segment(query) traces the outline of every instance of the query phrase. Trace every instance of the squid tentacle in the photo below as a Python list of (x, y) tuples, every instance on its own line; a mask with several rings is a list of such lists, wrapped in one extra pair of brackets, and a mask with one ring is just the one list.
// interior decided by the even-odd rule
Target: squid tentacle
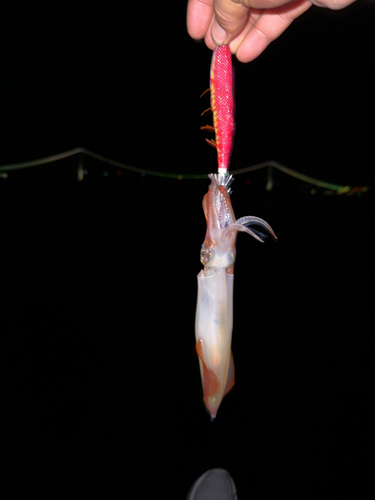
[(227, 238), (230, 233), (239, 231), (242, 232), (246, 232), (259, 241), (263, 243), (264, 242), (256, 233), (245, 226), (241, 224), (236, 223), (232, 223), (226, 227), (222, 233), (222, 238)]
[(260, 218), (255, 216), (245, 216), (235, 221), (237, 224), (241, 224), (247, 226), (257, 225), (262, 227), (267, 230), (267, 232), (271, 234), (275, 241), (277, 240), (276, 234), (274, 232), (272, 228), (267, 222)]
[(223, 230), (222, 235), (223, 238), (227, 238), (229, 234), (235, 231), (246, 232), (259, 241), (263, 243), (264, 241), (263, 237), (268, 237), (268, 235), (265, 235), (259, 231), (249, 229), (248, 226), (252, 226), (254, 225), (263, 227), (275, 240), (278, 240), (273, 230), (269, 224), (261, 218), (253, 216), (246, 216), (239, 219), (235, 222), (229, 225)]

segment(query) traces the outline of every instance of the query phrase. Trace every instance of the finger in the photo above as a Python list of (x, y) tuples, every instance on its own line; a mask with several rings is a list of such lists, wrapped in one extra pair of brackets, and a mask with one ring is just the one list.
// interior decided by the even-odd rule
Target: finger
[(216, 44), (213, 40), (212, 35), (211, 37), (212, 27), (214, 22), (215, 16), (216, 15), (212, 14), (212, 17), (205, 35), (205, 43), (209, 49), (214, 50), (216, 46)]
[(310, 0), (312, 4), (313, 4), (319, 7), (323, 7), (328, 8), (334, 10), (338, 10), (342, 9), (346, 7), (352, 3), (356, 0)]
[(281, 35), (293, 21), (308, 9), (312, 5), (310, 1), (306, 0), (297, 0), (282, 7), (263, 11), (260, 15), (258, 10), (254, 16), (250, 16), (246, 27), (240, 35), (238, 39), (234, 40), (230, 45), (231, 50), (241, 62), (250, 62), (261, 54), (270, 43)]
[(215, 0), (214, 5), (214, 9), (215, 17), (211, 32), (212, 38), (218, 46), (224, 43), (228, 43), (239, 34), (245, 25), (248, 17), (248, 13), (249, 9), (241, 3), (234, 2), (231, 0)]
[[(290, 0), (228, 0), (234, 3), (240, 3), (248, 8), (261, 9), (271, 9), (279, 7), (288, 4)], [(335, 0), (338, 1), (342, 1), (340, 0)]]
[(187, 9), (187, 15), (186, 19), (187, 25), (187, 30), (190, 36), (195, 39), (200, 39), (204, 38), (213, 15), (213, 6), (214, 0), (188, 0)]
[(234, 38), (234, 39), (229, 45), (232, 53), (235, 54), (241, 44), (245, 39), (253, 28), (262, 15), (264, 10), (258, 9), (249, 9), (248, 18), (245, 26), (238, 36)]

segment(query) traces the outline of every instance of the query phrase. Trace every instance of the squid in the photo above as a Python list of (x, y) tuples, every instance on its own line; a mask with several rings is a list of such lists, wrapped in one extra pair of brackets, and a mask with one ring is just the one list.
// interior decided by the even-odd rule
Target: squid
[[(230, 199), (232, 178), (228, 171), (234, 133), (234, 100), (233, 96), (231, 55), (228, 45), (223, 45), (214, 50), (211, 64), (210, 85), (214, 127), (206, 126), (201, 128), (208, 129), (214, 128), (216, 141), (207, 141), (216, 146), (218, 159), (218, 174), (209, 174), (210, 186), (203, 199), (203, 209), (207, 226), (205, 238), (201, 248), (200, 259), (204, 267), (197, 276), (198, 289), (195, 324), (196, 351), (198, 356), (203, 392), (203, 400), (212, 421), (216, 418), (218, 410), (223, 398), (233, 387), (235, 375), (233, 357), (231, 350), (233, 318), (233, 295), (234, 267), (236, 252), (235, 243), (238, 232), (245, 232), (261, 242), (270, 235), (276, 240), (276, 236), (270, 225), (262, 219), (254, 216), (246, 216), (236, 220)], [(253, 228), (262, 228), (263, 232)]]

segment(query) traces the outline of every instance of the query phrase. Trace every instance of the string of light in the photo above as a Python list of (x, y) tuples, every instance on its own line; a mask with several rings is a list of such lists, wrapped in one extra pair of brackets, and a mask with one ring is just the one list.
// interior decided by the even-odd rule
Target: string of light
[[(181, 174), (164, 172), (152, 170), (131, 166), (96, 153), (82, 147), (78, 147), (67, 151), (38, 159), (19, 163), (0, 166), (0, 173), (2, 178), (7, 178), (7, 173), (12, 171), (35, 167), (56, 162), (76, 155), (85, 155), (104, 163), (115, 167), (119, 169), (135, 172), (143, 176), (147, 175), (179, 180), (192, 180), (207, 179), (208, 173), (200, 174)], [(270, 160), (244, 168), (231, 171), (232, 175), (236, 176), (248, 173), (259, 169), (268, 168), (268, 177), (266, 189), (270, 191), (273, 185), (272, 173), (272, 169), (276, 169), (288, 175), (307, 183), (324, 189), (341, 193), (348, 193), (354, 189), (359, 190), (363, 192), (368, 190), (368, 187), (354, 188), (348, 185), (343, 185), (331, 183), (305, 175), (277, 162), (272, 160)], [(79, 162), (78, 169), (78, 179), (82, 180), (84, 176), (82, 162)]]

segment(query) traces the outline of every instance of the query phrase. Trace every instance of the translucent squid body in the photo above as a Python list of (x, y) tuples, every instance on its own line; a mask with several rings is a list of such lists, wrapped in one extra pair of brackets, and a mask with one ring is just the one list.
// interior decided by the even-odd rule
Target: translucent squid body
[(247, 216), (236, 220), (231, 203), (229, 187), (233, 179), (228, 170), (234, 132), (234, 108), (231, 54), (228, 46), (216, 47), (213, 53), (210, 77), (211, 103), (214, 127), (207, 125), (203, 129), (214, 129), (216, 141), (207, 141), (217, 148), (218, 166), (218, 174), (209, 174), (211, 182), (208, 192), (203, 198), (203, 208), (207, 225), (206, 235), (201, 250), (201, 261), (205, 268), (198, 274), (198, 292), (195, 329), (196, 341), (196, 350), (198, 355), (203, 391), (203, 400), (212, 420), (216, 418), (217, 412), (223, 397), (234, 385), (234, 366), (231, 348), (233, 318), (233, 289), (235, 253), (235, 242), (238, 231), (246, 232), (261, 242), (263, 234), (250, 229), (249, 226), (260, 226), (276, 240), (276, 236), (268, 223), (257, 217)]
[(249, 229), (249, 226), (260, 226), (276, 240), (276, 236), (268, 223), (257, 217), (247, 216), (236, 220), (231, 203), (229, 186), (232, 181), (232, 176), (226, 176), (222, 174), (210, 174), (211, 184), (208, 191), (203, 200), (203, 209), (206, 217), (207, 227), (205, 239), (201, 249), (201, 261), (205, 268), (198, 274), (198, 292), (195, 329), (196, 335), (196, 349), (198, 354), (203, 390), (203, 399), (212, 420), (215, 418), (223, 397), (234, 385), (234, 366), (231, 348), (233, 317), (233, 283), (234, 277), (233, 270), (235, 259), (235, 242), (238, 231), (246, 232), (263, 243), (260, 232)]

